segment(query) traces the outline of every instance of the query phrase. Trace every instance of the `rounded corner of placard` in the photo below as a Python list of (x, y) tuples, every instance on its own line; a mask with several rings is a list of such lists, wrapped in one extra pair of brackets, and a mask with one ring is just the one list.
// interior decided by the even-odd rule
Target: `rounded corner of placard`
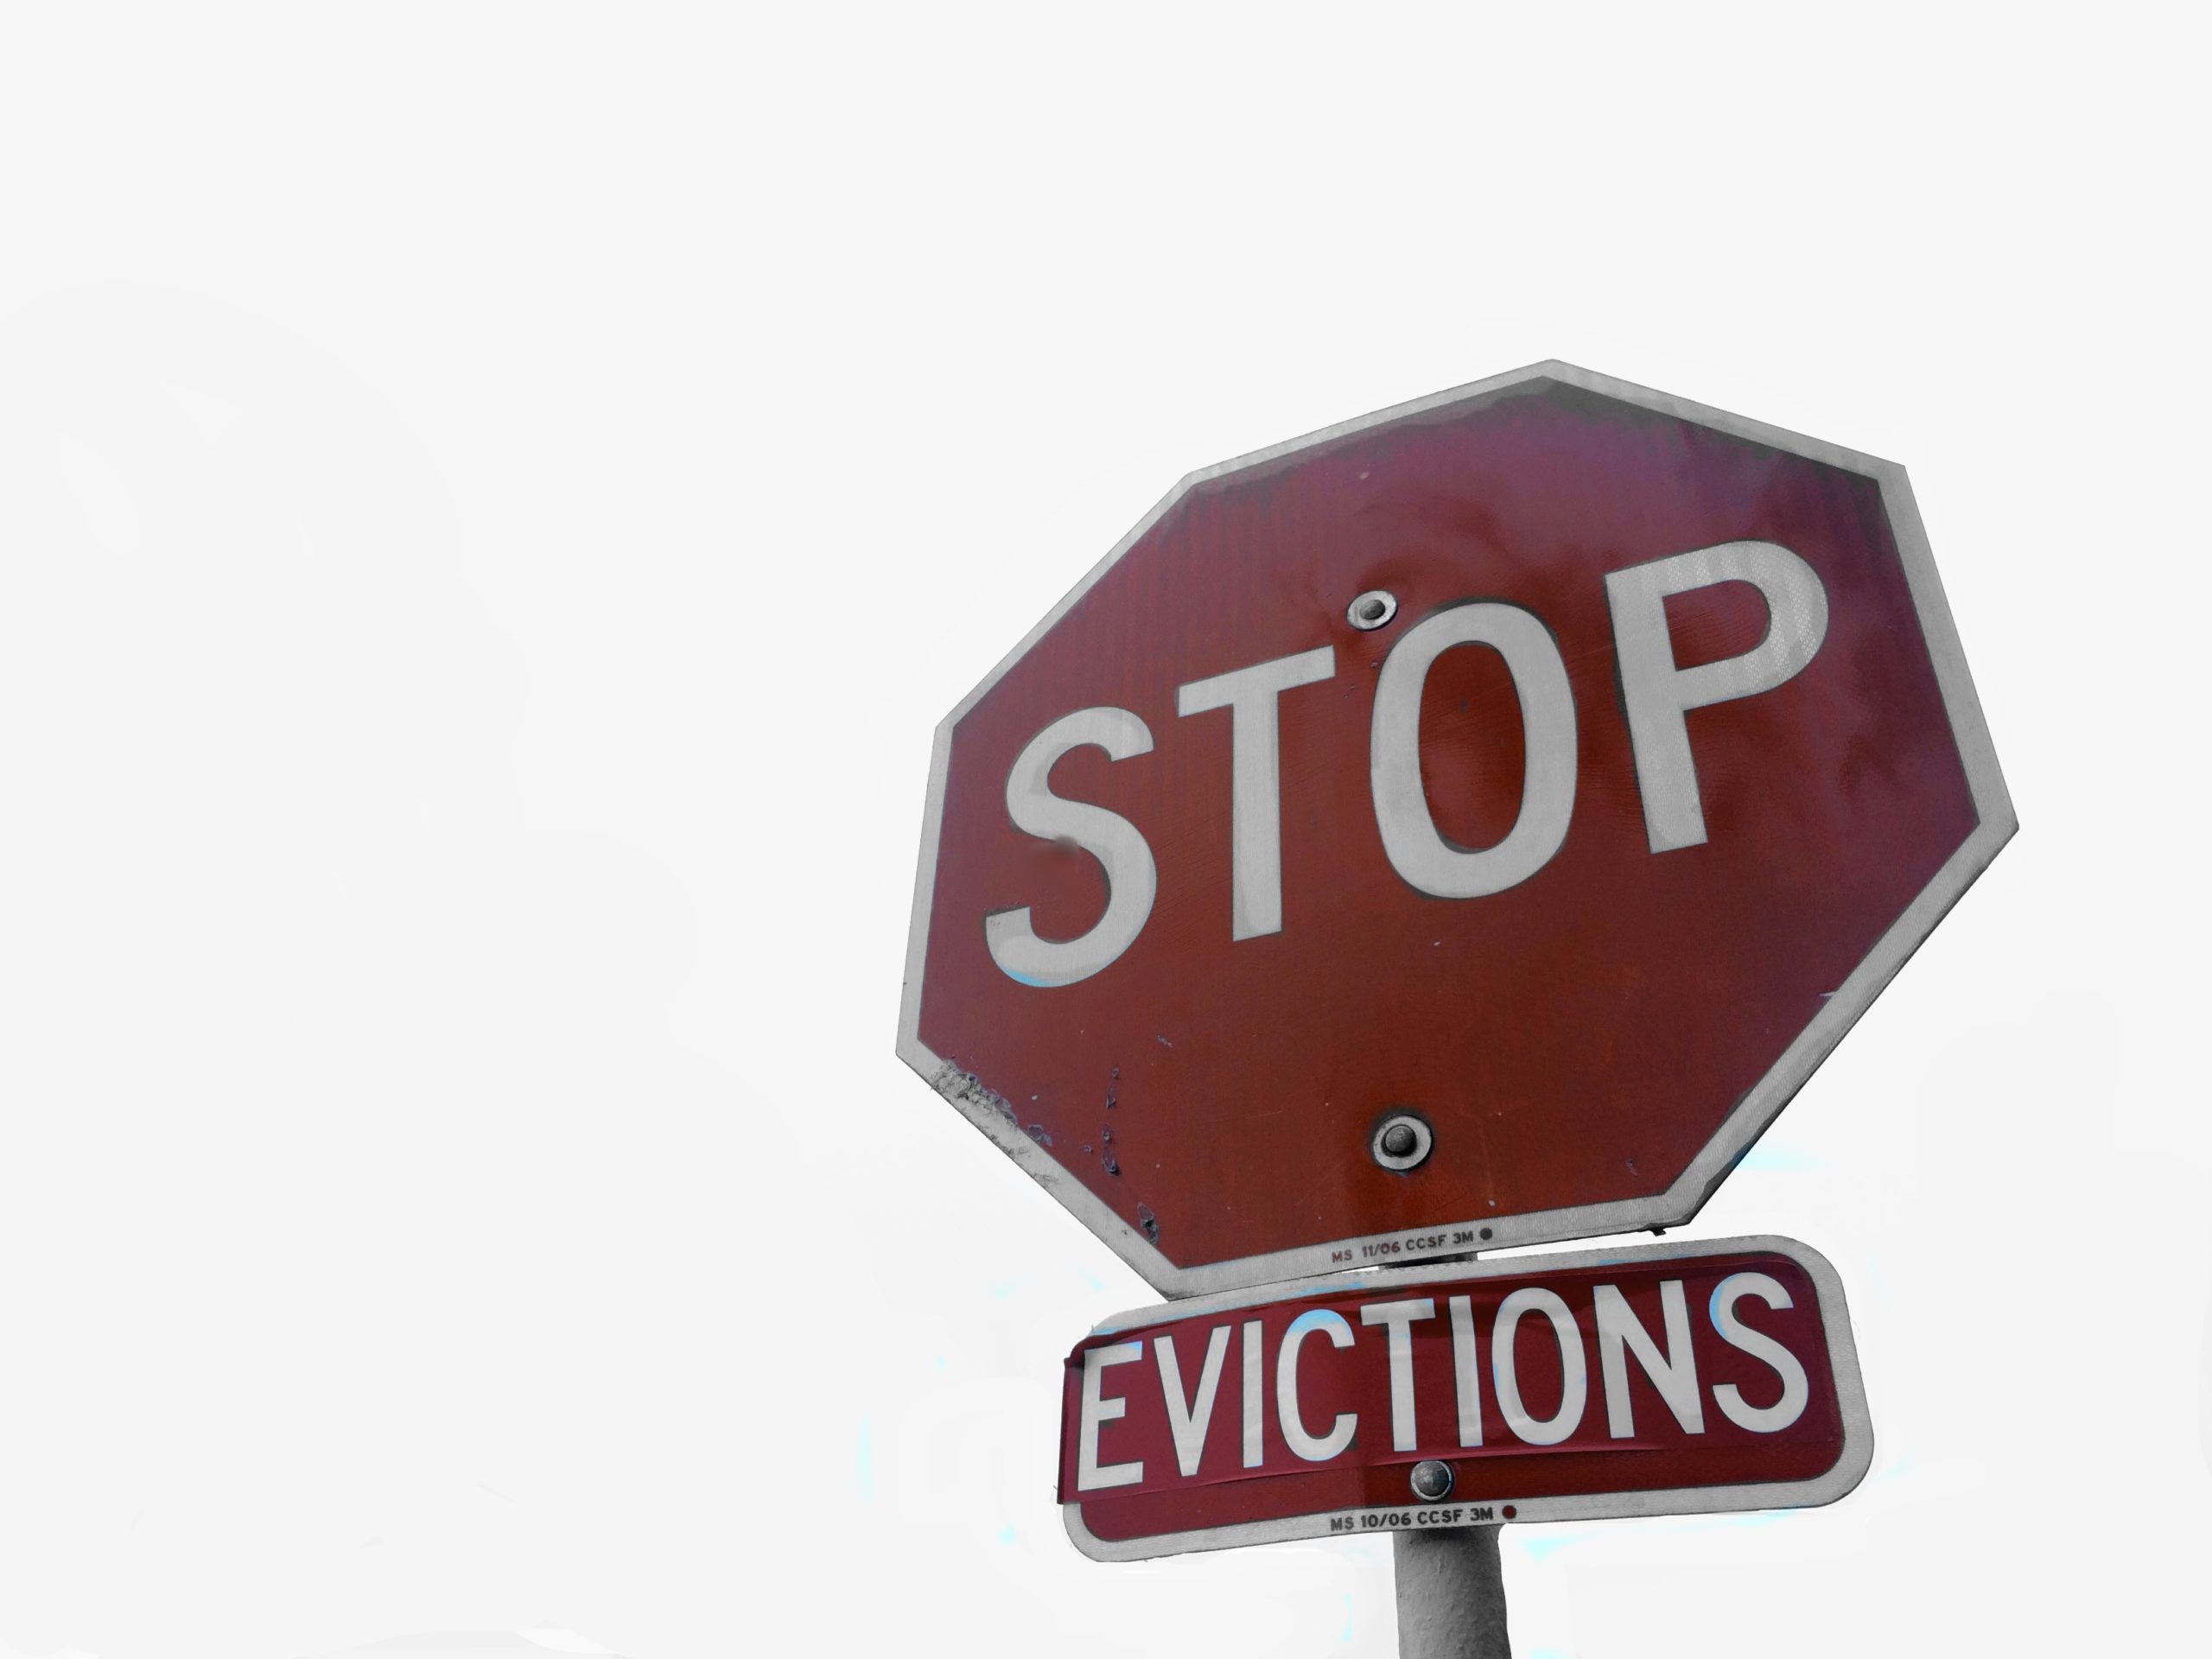
[(1799, 1239), (1782, 1234), (1758, 1234), (1716, 1243), (1718, 1247), (1731, 1247), (1746, 1252), (1765, 1252), (1781, 1255), (1800, 1267), (1812, 1281), (1822, 1327), (1827, 1333), (1833, 1362), (1850, 1367), (1856, 1389), (1856, 1346), (1851, 1332), (1848, 1298), (1840, 1273), (1825, 1253)]
[(1870, 1420), (1847, 1421), (1844, 1441), (1836, 1463), (1818, 1481), (1819, 1491), (1814, 1501), (1815, 1507), (1836, 1503), (1859, 1487), (1871, 1470), (1875, 1449), (1875, 1438)]
[(1100, 1539), (1088, 1527), (1082, 1517), (1082, 1505), (1078, 1503), (1063, 1503), (1061, 1506), (1064, 1528), (1071, 1544), (1084, 1556), (1095, 1561), (1109, 1562), (1125, 1558), (1112, 1546)]
[(1824, 1296), (1831, 1292), (1840, 1300), (1843, 1293), (1840, 1274), (1825, 1253), (1802, 1241), (1783, 1234), (1758, 1235), (1751, 1242), (1758, 1247), (1788, 1257), (1805, 1268)]

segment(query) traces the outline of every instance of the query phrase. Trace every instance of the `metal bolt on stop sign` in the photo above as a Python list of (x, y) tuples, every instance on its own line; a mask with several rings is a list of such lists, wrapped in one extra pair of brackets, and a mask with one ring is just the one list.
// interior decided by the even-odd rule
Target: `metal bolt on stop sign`
[(1388, 1116), (1376, 1128), (1370, 1146), (1374, 1160), (1383, 1168), (1398, 1172), (1409, 1171), (1427, 1160), (1433, 1146), (1433, 1134), (1428, 1124), (1418, 1116), (1408, 1112), (1395, 1112)]
[(1388, 625), (1396, 613), (1397, 601), (1394, 594), (1383, 590), (1370, 590), (1359, 595), (1347, 607), (1346, 618), (1352, 626), (1364, 632), (1377, 630)]

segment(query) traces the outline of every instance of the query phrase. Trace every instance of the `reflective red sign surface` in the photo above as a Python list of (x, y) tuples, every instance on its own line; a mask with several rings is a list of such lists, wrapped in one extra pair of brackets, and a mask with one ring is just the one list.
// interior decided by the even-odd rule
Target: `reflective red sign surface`
[[(900, 1045), (905, 1056), (1161, 1287), (1178, 1294), (1501, 1244), (1617, 1231), (1687, 1217), (2009, 834), (2012, 819), (1899, 470), (1557, 366), (1239, 465), (1183, 487), (941, 731)], [(1389, 1166), (1371, 1142), (1392, 1113), (1410, 1115), (1428, 1139), (1415, 1166)]]
[(1125, 1316), (1096, 1331), (1070, 1355), (1065, 1378), (1060, 1489), (1072, 1536), (1090, 1554), (1109, 1559), (1331, 1533), (1827, 1503), (1856, 1484), (1871, 1459), (1871, 1435), (1840, 1286), (1823, 1258), (1785, 1239), (1757, 1239), (1338, 1277), (1290, 1300), (1217, 1297)]

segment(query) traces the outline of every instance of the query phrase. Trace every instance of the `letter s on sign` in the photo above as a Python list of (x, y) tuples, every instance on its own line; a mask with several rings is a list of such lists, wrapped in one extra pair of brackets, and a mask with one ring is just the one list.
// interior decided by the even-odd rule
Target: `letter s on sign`
[(1156, 870), (1149, 848), (1135, 827), (1119, 815), (1091, 804), (1065, 800), (1051, 793), (1047, 779), (1054, 764), (1071, 749), (1095, 745), (1116, 761), (1151, 752), (1153, 738), (1142, 719), (1125, 709), (1102, 707), (1077, 711), (1051, 724), (1029, 742), (1009, 771), (1006, 791), (1007, 814), (1017, 829), (1041, 839), (1067, 838), (1098, 861), (1105, 875), (1109, 897), (1103, 916), (1090, 931), (1072, 941), (1046, 941), (1034, 933), (1028, 906), (993, 912), (985, 918), (986, 941), (994, 961), (1009, 976), (1026, 984), (1051, 988), (1078, 982), (1110, 965), (1133, 944), (1149, 917), (1156, 893)]
[(1718, 1334), (1726, 1342), (1774, 1370), (1782, 1384), (1779, 1398), (1770, 1407), (1752, 1407), (1732, 1382), (1713, 1388), (1714, 1402), (1732, 1422), (1754, 1433), (1775, 1433), (1796, 1422), (1808, 1403), (1809, 1391), (1806, 1372), (1796, 1356), (1775, 1339), (1746, 1325), (1734, 1310), (1737, 1301), (1746, 1295), (1757, 1297), (1772, 1308), (1789, 1310), (1794, 1304), (1788, 1290), (1767, 1274), (1741, 1271), (1725, 1279), (1713, 1292), (1708, 1313)]

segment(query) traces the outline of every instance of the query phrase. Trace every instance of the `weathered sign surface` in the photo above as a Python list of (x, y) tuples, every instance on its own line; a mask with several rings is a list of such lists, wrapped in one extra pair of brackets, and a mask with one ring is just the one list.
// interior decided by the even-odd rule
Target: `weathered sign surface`
[(1330, 1534), (1827, 1503), (1854, 1487), (1871, 1462), (1872, 1435), (1840, 1281), (1823, 1257), (1791, 1240), (1764, 1237), (1334, 1275), (1298, 1291), (1230, 1293), (1123, 1314), (1102, 1325), (1070, 1355), (1065, 1377), (1060, 1494), (1071, 1536), (1094, 1558), (1124, 1559)]
[(2015, 823), (1902, 469), (1885, 462), (1554, 363), (1381, 413), (1185, 479), (941, 725), (932, 764), (899, 1035), (905, 1058), (1163, 1292), (1174, 1294), (1681, 1222), (1695, 1209), (2011, 834)]

